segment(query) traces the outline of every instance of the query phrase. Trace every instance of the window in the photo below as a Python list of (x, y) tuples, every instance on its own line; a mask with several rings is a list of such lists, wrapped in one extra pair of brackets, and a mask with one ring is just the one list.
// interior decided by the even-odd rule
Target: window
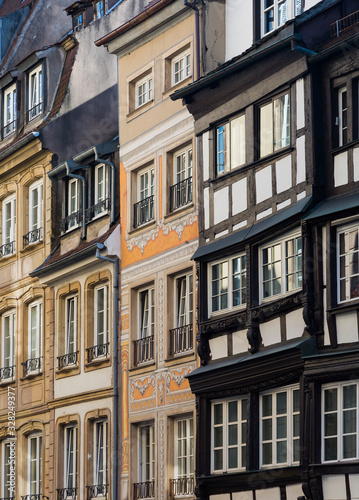
[(260, 129), (259, 133), (260, 147), (260, 156), (261, 158), (290, 145), (290, 109), (289, 92), (264, 105), (259, 108), (259, 121)]
[(337, 121), (338, 129), (339, 147), (347, 144), (348, 140), (348, 129), (347, 116), (348, 112), (347, 95), (347, 87), (341, 87), (338, 91), (337, 98), (338, 96), (338, 117)]
[(30, 120), (42, 113), (43, 97), (43, 79), (42, 64), (35, 69), (29, 73), (28, 82), (29, 91), (28, 104), (28, 119)]
[(3, 115), (4, 119), (3, 130), (3, 138), (15, 131), (16, 127), (16, 120), (17, 112), (16, 105), (17, 107), (16, 98), (16, 85), (12, 85), (12, 86), (5, 90), (3, 96)]
[(175, 279), (175, 328), (170, 331), (170, 355), (172, 355), (188, 351), (193, 349), (193, 274), (186, 274)]
[(29, 458), (28, 465), (28, 495), (34, 495), (41, 496), (42, 490), (42, 435), (33, 435), (28, 438), (28, 454)]
[(338, 289), (339, 302), (355, 299), (359, 298), (359, 232), (359, 227), (352, 227), (338, 232), (338, 247), (339, 251), (338, 260), (339, 290)]
[(104, 10), (105, 8), (104, 4), (104, 0), (102, 0), (94, 2), (94, 16), (95, 20), (99, 19), (103, 17), (105, 12)]
[(172, 59), (172, 86), (173, 86), (191, 76), (191, 55), (189, 50), (184, 52), (183, 52), (177, 56)]
[(42, 367), (41, 359), (42, 357), (42, 302), (35, 302), (28, 306), (28, 354), (29, 358), (26, 362), (22, 363), (23, 367), (23, 376), (36, 371), (41, 371)]
[(12, 480), (13, 476), (12, 477), (10, 466), (13, 467), (15, 462), (15, 441), (4, 441), (1, 443), (2, 451), (1, 455), (2, 459), (1, 465), (2, 477), (8, 480), (3, 480), (0, 489), (0, 494), (3, 499), (15, 498), (15, 487)]
[(212, 313), (240, 306), (246, 304), (246, 255), (242, 255), (215, 263), (210, 266), (210, 310)]
[(109, 208), (109, 186), (108, 169), (106, 165), (102, 164), (96, 166), (95, 171), (95, 188), (94, 199), (95, 203), (93, 216), (95, 217), (106, 212)]
[(154, 487), (155, 475), (155, 448), (154, 429), (154, 425), (145, 425), (139, 427), (138, 433), (139, 439), (138, 438), (139, 448), (138, 452), (139, 456), (139, 467), (138, 474), (139, 482), (134, 484), (134, 499), (145, 498), (153, 498), (155, 495)]
[(212, 432), (211, 441), (212, 445), (211, 466), (211, 471), (215, 473), (228, 472), (245, 469), (246, 465), (246, 444), (247, 422), (247, 399), (236, 399), (216, 402), (212, 402)]
[(24, 246), (33, 243), (37, 242), (42, 240), (42, 216), (43, 194), (43, 186), (42, 181), (38, 181), (32, 185), (29, 189), (29, 233), (23, 237), (23, 242)]
[(171, 496), (184, 495), (192, 495), (194, 491), (194, 447), (193, 424), (193, 418), (187, 418), (185, 419), (179, 419), (175, 421), (175, 448), (174, 473), (175, 479), (171, 480)]
[(243, 114), (232, 119), (226, 123), (219, 125), (216, 129), (216, 175), (219, 176), (245, 164), (246, 160), (246, 148), (245, 125), (245, 115)]
[(2, 315), (1, 327), (2, 329), (1, 360), (0, 380), (4, 380), (13, 378), (15, 374), (15, 310), (6, 313)]
[(137, 195), (139, 200), (134, 206), (134, 228), (144, 224), (154, 219), (154, 168), (148, 168), (150, 169), (143, 170), (138, 173), (137, 180)]
[(79, 192), (79, 184), (78, 179), (69, 179), (67, 186), (67, 202), (66, 211), (67, 215), (61, 220), (60, 226), (62, 233), (77, 227), (82, 220), (82, 216), (79, 205), (80, 201)]
[(107, 490), (108, 472), (108, 466), (107, 462), (108, 452), (107, 421), (101, 420), (103, 421), (96, 421), (94, 425), (94, 445), (95, 443), (94, 454), (95, 461), (94, 470), (94, 483), (98, 488), (99, 494), (105, 495)]
[(155, 290), (153, 286), (149, 288), (145, 289), (138, 292), (138, 300), (139, 312), (138, 310), (139, 323), (138, 340), (134, 340), (134, 364), (136, 365), (145, 362), (150, 361), (154, 359), (154, 348), (155, 302)]
[(13, 254), (15, 251), (16, 227), (16, 199), (14, 195), (12, 195), (5, 199), (2, 204), (3, 212), (3, 224), (2, 239), (1, 256), (3, 257), (7, 255)]
[(77, 426), (70, 425), (64, 427), (64, 489), (62, 492), (65, 498), (75, 498), (77, 493), (77, 468), (78, 440), (77, 435), (78, 431)]
[(302, 11), (302, 0), (261, 0), (262, 36), (272, 31), (285, 23), (293, 17), (299, 15)]
[(322, 403), (323, 407), (322, 418), (322, 458), (324, 462), (331, 461), (338, 461), (359, 458), (358, 425), (358, 382), (342, 382), (344, 383), (332, 384), (323, 386), (323, 396)]
[(296, 235), (288, 239), (272, 244), (261, 249), (261, 293), (262, 299), (294, 291), (302, 287), (302, 243), (300, 235)]
[(152, 79), (152, 75), (150, 74), (136, 82), (135, 87), (135, 107), (136, 109), (142, 106), (153, 99)]
[(83, 26), (83, 13), (79, 13), (73, 17), (73, 31), (76, 32), (82, 30)]
[(263, 467), (277, 465), (293, 465), (299, 463), (300, 444), (299, 440), (300, 424), (300, 394), (299, 389), (296, 385), (295, 387), (283, 388), (273, 392), (260, 394), (260, 450), (261, 464)]
[(78, 338), (78, 299), (77, 295), (75, 296), (66, 297), (65, 302), (65, 354), (58, 357), (58, 369), (60, 370), (70, 365), (76, 365), (78, 361), (78, 352), (77, 348)]
[(174, 156), (174, 160), (173, 177), (175, 182), (174, 185), (170, 187), (170, 211), (173, 211), (192, 202), (193, 191), (192, 184), (193, 161), (192, 158), (192, 147), (179, 151)]
[(100, 358), (107, 358), (109, 353), (109, 295), (109, 290), (108, 285), (99, 285), (94, 290), (94, 346), (87, 349), (88, 359), (89, 364), (93, 359)]

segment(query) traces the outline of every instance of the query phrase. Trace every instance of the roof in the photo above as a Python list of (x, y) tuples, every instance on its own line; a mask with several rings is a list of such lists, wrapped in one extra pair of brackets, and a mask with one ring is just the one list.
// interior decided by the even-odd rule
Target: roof
[(114, 30), (99, 39), (95, 41), (95, 46), (101, 46), (107, 44), (118, 36), (124, 33), (148, 18), (163, 8), (174, 0), (151, 0), (144, 9), (141, 10), (139, 14), (130, 20)]
[(31, 4), (36, 3), (37, 0), (4, 0), (4, 3), (1, 5), (0, 10), (0, 18), (4, 17), (10, 14), (27, 6), (31, 6)]
[(267, 218), (260, 221), (255, 224), (240, 231), (235, 232), (226, 237), (214, 241), (199, 247), (193, 256), (192, 259), (198, 260), (214, 253), (243, 242), (265, 231), (267, 235), (269, 229), (306, 211), (312, 202), (312, 196), (309, 196), (299, 201), (287, 208), (282, 210)]
[(346, 196), (340, 195), (335, 197), (329, 198), (323, 201), (313, 208), (303, 219), (306, 220), (310, 220), (320, 218), (324, 218), (345, 210), (358, 209), (359, 205), (359, 191)]

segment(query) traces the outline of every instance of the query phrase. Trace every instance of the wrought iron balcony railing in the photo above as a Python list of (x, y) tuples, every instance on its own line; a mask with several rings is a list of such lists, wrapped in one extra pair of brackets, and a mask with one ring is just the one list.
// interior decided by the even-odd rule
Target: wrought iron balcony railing
[(15, 241), (12, 241), (12, 242), (4, 244), (1, 246), (0, 247), (0, 257), (4, 257), (11, 254), (15, 253)]
[(23, 236), (23, 246), (24, 248), (30, 244), (37, 242), (42, 240), (42, 228), (38, 228), (38, 229), (33, 230)]
[(78, 211), (73, 213), (61, 219), (60, 224), (60, 231), (63, 233), (73, 228), (76, 228), (82, 221), (83, 215), (81, 210)]
[(43, 104), (44, 103), (40, 102), (34, 106), (27, 111), (27, 121), (29, 121), (33, 119), (42, 113), (43, 109)]
[(101, 485), (94, 485), (86, 486), (87, 492), (87, 498), (88, 500), (92, 498), (101, 497), (107, 497), (108, 491), (108, 484), (103, 484)]
[(106, 199), (86, 209), (86, 222), (89, 222), (96, 217), (101, 214), (109, 211), (110, 209), (110, 198), (106, 198)]
[(78, 361), (78, 357), (79, 351), (76, 351), (72, 353), (68, 353), (57, 357), (58, 363), (58, 370), (61, 370), (66, 367), (74, 365), (77, 365)]
[(87, 362), (90, 363), (96, 358), (105, 357), (107, 358), (109, 354), (109, 342), (106, 343), (97, 345), (87, 348), (86, 347), (87, 357)]
[(49, 497), (41, 494), (29, 494), (27, 495), (21, 496), (21, 499), (24, 500), (40, 500), (45, 499), (49, 500)]
[(12, 121), (7, 123), (2, 129), (2, 137), (4, 138), (13, 133), (16, 129), (16, 120), (14, 120)]
[(72, 487), (74, 488), (68, 488), (56, 489), (57, 493), (57, 500), (65, 500), (69, 498), (70, 499), (75, 499), (77, 496), (77, 487)]
[(339, 36), (342, 32), (346, 30), (352, 26), (358, 23), (359, 23), (359, 11), (357, 11), (345, 17), (338, 20), (330, 25), (330, 33), (331, 37)]
[(194, 491), (194, 478), (192, 477), (184, 477), (182, 478), (174, 479), (170, 480), (170, 491), (171, 497), (181, 496), (186, 495), (193, 495)]
[(192, 202), (192, 177), (190, 177), (170, 187), (170, 210), (171, 212), (175, 210)]
[(134, 228), (139, 226), (154, 219), (154, 195), (152, 195), (134, 204)]
[(136, 365), (153, 360), (154, 358), (154, 335), (146, 337), (133, 341), (134, 349), (134, 365)]
[(9, 379), (13, 379), (15, 375), (15, 365), (12, 366), (0, 368), (0, 379), (1, 381)]
[(134, 483), (134, 489), (134, 499), (143, 499), (154, 498), (155, 496), (155, 482), (153, 481), (147, 481), (139, 483)]
[(23, 367), (23, 377), (24, 377), (35, 371), (41, 372), (42, 366), (41, 359), (42, 361), (42, 356), (39, 357), (30, 359), (29, 359), (24, 362), (21, 363)]
[(172, 329), (170, 331), (170, 355), (172, 356), (176, 354), (188, 351), (193, 349), (193, 325), (191, 324)]

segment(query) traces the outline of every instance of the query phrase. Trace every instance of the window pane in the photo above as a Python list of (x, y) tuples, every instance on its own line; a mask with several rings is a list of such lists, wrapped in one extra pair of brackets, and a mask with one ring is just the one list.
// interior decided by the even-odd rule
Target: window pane
[(231, 170), (245, 163), (245, 147), (246, 143), (245, 136), (245, 116), (243, 115), (231, 121)]
[(228, 445), (230, 446), (237, 445), (238, 443), (238, 425), (233, 425), (233, 424), (228, 426)]
[(352, 458), (356, 458), (357, 454), (356, 447), (356, 435), (352, 435), (348, 436), (344, 436), (343, 439), (343, 458), (345, 459)]
[(332, 460), (336, 460), (337, 458), (337, 440), (336, 438), (332, 438), (330, 439), (326, 439), (324, 442), (324, 456), (326, 461)]
[(262, 416), (271, 416), (272, 414), (272, 395), (264, 395), (262, 399)]
[(289, 110), (289, 93), (284, 95), (274, 101), (274, 124), (275, 128), (274, 133), (274, 150), (277, 150), (289, 145), (289, 125), (290, 121)]
[(270, 443), (266, 443), (262, 445), (263, 463), (264, 465), (271, 464), (272, 462), (272, 444)]
[(214, 470), (222, 470), (223, 468), (223, 450), (214, 450)]
[(335, 413), (331, 413), (333, 414), (329, 414), (325, 415), (324, 422), (324, 435), (327, 436), (336, 436), (337, 434), (337, 414)]
[(272, 438), (272, 419), (265, 419), (264, 421), (263, 419), (262, 427), (263, 441), (271, 440)]
[(337, 390), (338, 389), (335, 388), (331, 389), (326, 389), (324, 395), (325, 393), (325, 397), (324, 408), (325, 412), (337, 410)]
[(277, 443), (277, 463), (286, 463), (287, 461), (287, 441), (281, 441)]
[(236, 447), (234, 448), (230, 448), (228, 451), (228, 469), (234, 469), (238, 468), (238, 448)]
[(277, 420), (277, 439), (287, 438), (287, 417), (278, 417)]
[(236, 401), (232, 401), (228, 403), (228, 421), (230, 422), (234, 422), (238, 421), (238, 402)]
[(223, 405), (221, 404), (217, 404), (213, 406), (214, 410), (214, 424), (222, 424), (223, 422)]
[(214, 446), (215, 448), (224, 446), (223, 445), (223, 428), (221, 427), (215, 427), (214, 430)]
[(287, 392), (277, 393), (277, 414), (282, 414), (287, 412)]
[(260, 156), (262, 157), (267, 155), (273, 152), (273, 131), (272, 108), (272, 102), (260, 108)]
[(356, 385), (351, 385), (349, 386), (344, 386), (343, 389), (343, 407), (344, 409), (351, 408), (355, 408), (356, 406), (357, 399), (356, 392)]

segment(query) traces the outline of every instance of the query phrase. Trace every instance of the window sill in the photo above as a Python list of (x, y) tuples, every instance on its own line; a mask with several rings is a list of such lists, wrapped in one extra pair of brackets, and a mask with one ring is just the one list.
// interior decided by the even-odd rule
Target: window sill
[(210, 313), (209, 319), (216, 319), (220, 316), (222, 316), (226, 317), (227, 314), (229, 314), (237, 312), (242, 312), (246, 310), (247, 305), (245, 304), (242, 305), (233, 307), (234, 308), (229, 308), (216, 311)]
[(359, 298), (355, 298), (357, 299), (352, 299), (345, 302), (343, 302), (329, 309), (327, 309), (327, 312), (332, 315), (334, 315), (359, 309)]
[(165, 362), (166, 363), (170, 365), (173, 364), (177, 364), (178, 360), (182, 360), (185, 358), (194, 358), (195, 353), (194, 350), (195, 349), (190, 349), (190, 350), (178, 353), (172, 354), (174, 355), (169, 356), (164, 360)]
[(346, 144), (345, 145), (333, 148), (330, 152), (330, 154), (332, 154), (334, 156), (341, 153), (346, 151), (356, 146), (359, 146), (359, 139), (356, 139)]
[(43, 239), (32, 243), (30, 243), (20, 250), (20, 254), (25, 254), (42, 246), (43, 246), (44, 242), (44, 240)]
[(91, 371), (103, 368), (109, 366), (111, 366), (111, 357), (110, 352), (107, 357), (104, 356), (98, 357), (94, 359), (90, 362), (85, 362), (85, 372)]
[(131, 229), (132, 230), (128, 232), (128, 235), (133, 235), (139, 233), (143, 230), (147, 230), (148, 228), (155, 227), (156, 225), (156, 221), (157, 220), (153, 219), (152, 220), (140, 225), (135, 228)]
[(80, 372), (80, 368), (78, 364), (74, 365), (68, 366), (61, 369), (62, 370), (57, 369), (56, 372), (56, 379), (59, 379), (69, 377), (74, 375), (78, 375)]
[(33, 378), (41, 377), (43, 375), (43, 371), (42, 370), (40, 371), (35, 371), (27, 373), (26, 375), (20, 378), (21, 381), (30, 380), (35, 379)]
[(127, 122), (129, 122), (136, 118), (153, 107), (154, 107), (154, 99), (152, 99), (147, 102), (134, 110), (129, 112), (126, 116)]
[(14, 378), (6, 378), (8, 379), (4, 379), (0, 380), (0, 386), (3, 387), (8, 386), (12, 384), (14, 384), (16, 383), (16, 379)]
[(156, 364), (155, 360), (154, 359), (149, 361), (141, 363), (138, 364), (129, 368), (129, 372), (137, 372), (141, 371), (145, 372), (153, 368)]
[(191, 202), (178, 208), (164, 215), (164, 219), (167, 220), (175, 219), (178, 215), (182, 215), (184, 213), (188, 211), (189, 212), (194, 210), (194, 204), (195, 203)]

